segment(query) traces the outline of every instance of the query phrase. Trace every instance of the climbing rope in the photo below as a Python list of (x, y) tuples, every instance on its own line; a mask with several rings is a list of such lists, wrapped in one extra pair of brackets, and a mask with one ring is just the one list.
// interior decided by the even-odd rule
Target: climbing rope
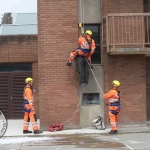
[(84, 0), (80, 0), (80, 16), (81, 22), (79, 24), (80, 29), (81, 27), (81, 35), (85, 34), (84, 33)]
[[(81, 28), (81, 33), (83, 36), (84, 32), (84, 0), (80, 0), (80, 13), (81, 23), (79, 23), (79, 27)], [(80, 98), (77, 108), (75, 112), (71, 118), (67, 120), (60, 124), (63, 124), (73, 119), (77, 112), (79, 108), (80, 104), (82, 100), (83, 87), (82, 90), (80, 94)], [(89, 63), (89, 62), (86, 57), (85, 57), (90, 68), (96, 82), (99, 88), (101, 93), (102, 93), (103, 96), (104, 94), (101, 87), (98, 82), (96, 77), (92, 69), (90, 64)]]
[(80, 98), (77, 108), (75, 112), (71, 118), (67, 120), (60, 124), (63, 124), (73, 119), (77, 112), (79, 108), (80, 104), (82, 100), (82, 98), (83, 88), (80, 94)]
[(87, 57), (85, 57), (88, 64), (92, 73), (97, 84), (99, 88), (101, 93), (102, 93), (103, 96), (104, 94), (104, 92), (102, 90), (101, 86), (100, 86), (94, 73), (88, 60)]

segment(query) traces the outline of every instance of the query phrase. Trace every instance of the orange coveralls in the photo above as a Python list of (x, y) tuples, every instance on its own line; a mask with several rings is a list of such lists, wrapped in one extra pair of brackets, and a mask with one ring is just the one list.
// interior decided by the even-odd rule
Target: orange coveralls
[(109, 112), (108, 116), (109, 114), (110, 123), (112, 127), (113, 132), (115, 130), (117, 130), (118, 118), (118, 114), (120, 110), (120, 102), (119, 104), (120, 98), (120, 92), (118, 96), (118, 92), (117, 89), (111, 89), (108, 93), (104, 94), (104, 99), (108, 101), (109, 107)]
[(79, 56), (83, 56), (87, 57), (91, 65), (91, 56), (94, 52), (96, 47), (95, 45), (95, 41), (92, 39), (91, 38), (88, 34), (87, 37), (87, 39), (91, 39), (91, 44), (88, 44), (87, 40), (84, 38), (86, 37), (80, 36), (78, 40), (78, 42), (79, 46), (81, 47), (70, 53), (70, 55), (69, 62), (72, 63), (75, 57), (81, 55)]
[(28, 130), (29, 124), (30, 120), (31, 121), (33, 129), (34, 130), (39, 130), (37, 122), (36, 114), (34, 109), (33, 102), (34, 102), (32, 89), (31, 89), (29, 85), (27, 85), (24, 89), (24, 100), (27, 100), (28, 102), (29, 103), (24, 105), (26, 106), (24, 106), (27, 110), (31, 110), (31, 112), (25, 112), (24, 115), (24, 121), (23, 130)]

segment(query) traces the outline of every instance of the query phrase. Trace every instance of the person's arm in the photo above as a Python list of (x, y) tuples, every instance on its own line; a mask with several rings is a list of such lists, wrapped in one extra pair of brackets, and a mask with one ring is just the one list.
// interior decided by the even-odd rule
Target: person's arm
[(111, 90), (107, 93), (103, 95), (105, 96), (103, 96), (105, 100), (107, 100), (112, 97), (112, 91)]
[(77, 43), (80, 45), (82, 44), (81, 38), (83, 37), (81, 36), (80, 36)]
[(92, 38), (91, 49), (90, 55), (93, 55), (94, 51), (95, 53), (96, 44), (95, 46), (95, 42)]

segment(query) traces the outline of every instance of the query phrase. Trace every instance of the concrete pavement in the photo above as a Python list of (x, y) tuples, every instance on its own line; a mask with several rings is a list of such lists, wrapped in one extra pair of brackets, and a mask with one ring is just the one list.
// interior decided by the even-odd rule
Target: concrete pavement
[(136, 128), (123, 128), (119, 129), (119, 133), (114, 135), (109, 135), (108, 133), (111, 129), (99, 130), (93, 128), (89, 128), (72, 130), (65, 130), (54, 132), (45, 131), (41, 134), (37, 135), (31, 134), (23, 134), (19, 130), (18, 134), (14, 134), (14, 135), (11, 133), (3, 136), (0, 140), (0, 150), (42, 150), (40, 149), (47, 150), (92, 150), (105, 150), (150, 150), (150, 127), (140, 127)]

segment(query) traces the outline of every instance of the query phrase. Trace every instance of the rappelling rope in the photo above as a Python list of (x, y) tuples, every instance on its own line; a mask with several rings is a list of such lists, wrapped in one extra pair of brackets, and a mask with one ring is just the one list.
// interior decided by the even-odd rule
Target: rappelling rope
[[(81, 23), (79, 23), (79, 27), (81, 28), (81, 33), (83, 36), (84, 32), (84, 0), (80, 0), (80, 11)], [(83, 88), (82, 91), (80, 95), (80, 99), (76, 110), (72, 117), (71, 118), (67, 120), (60, 124), (63, 124), (73, 119), (77, 112), (79, 108), (80, 104), (82, 100), (82, 98)], [(94, 77), (99, 88), (101, 93), (102, 93), (103, 96), (104, 94), (99, 84), (93, 71), (91, 68), (90, 64), (89, 63), (89, 62), (86, 57), (85, 57), (89, 66)]]
[(85, 57), (88, 64), (92, 73), (97, 84), (99, 88), (101, 93), (102, 93), (103, 96), (104, 94), (104, 92), (102, 90), (101, 86), (100, 86), (94, 73), (88, 60), (87, 57)]
[(81, 34), (83, 37), (84, 31), (84, 0), (80, 0), (80, 16), (81, 22), (79, 24), (80, 29), (81, 27)]
[[(80, 15), (81, 23), (79, 23), (79, 27), (81, 28), (81, 33), (83, 36), (84, 32), (84, 0), (80, 0)], [(79, 108), (82, 98), (83, 88), (80, 96), (80, 99), (76, 110), (72, 117), (71, 118), (67, 120), (62, 123), (63, 124), (73, 119), (77, 112)]]
[[(101, 93), (102, 93), (102, 97), (104, 94), (104, 93), (101, 87), (98, 82), (96, 77), (94, 73), (88, 60), (87, 57), (85, 57), (88, 64), (92, 73), (97, 84), (99, 88)], [(104, 99), (103, 98), (104, 102), (104, 106), (107, 106), (107, 102), (106, 104)], [(105, 111), (104, 109), (104, 113), (103, 116), (104, 114), (103, 118), (103, 120), (105, 115)], [(104, 121), (102, 122), (104, 123)], [(104, 126), (105, 126), (106, 125), (104, 125)]]
[(82, 98), (83, 88), (82, 91), (80, 94), (80, 98), (77, 108), (75, 112), (71, 118), (67, 120), (60, 124), (63, 124), (73, 119), (77, 112), (79, 108)]

